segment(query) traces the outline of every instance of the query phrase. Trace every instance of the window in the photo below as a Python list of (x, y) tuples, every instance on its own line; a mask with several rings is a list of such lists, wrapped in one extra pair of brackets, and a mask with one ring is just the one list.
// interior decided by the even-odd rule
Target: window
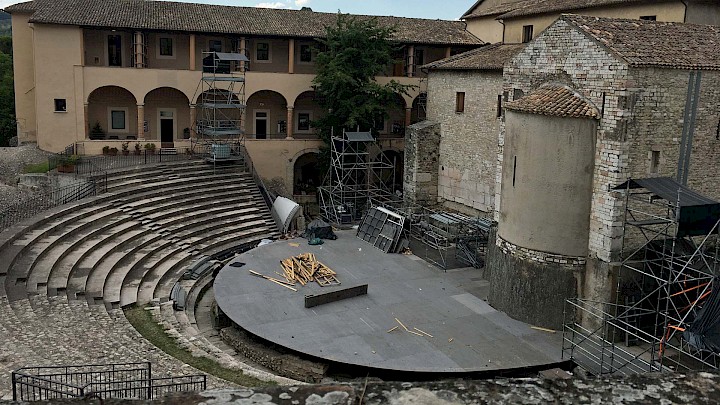
[(270, 44), (266, 42), (259, 42), (256, 46), (256, 61), (270, 61)]
[(209, 51), (212, 52), (222, 52), (222, 41), (220, 40), (209, 40)]
[(128, 119), (128, 109), (121, 107), (110, 107), (108, 110), (108, 132), (128, 132), (128, 128), (129, 124)]
[(497, 104), (496, 117), (498, 118), (502, 117), (502, 107), (503, 95), (498, 95), (497, 98)]
[(373, 123), (373, 127), (378, 133), (385, 132), (385, 118), (381, 116), (374, 119)]
[(300, 131), (310, 131), (310, 129), (311, 113), (307, 112), (299, 112), (298, 114), (297, 125), (297, 130)]
[(107, 41), (108, 49), (108, 66), (122, 66), (122, 40), (120, 35), (108, 35)]
[(463, 92), (457, 92), (456, 95), (456, 107), (455, 112), (458, 113), (462, 113), (464, 112), (465, 102), (465, 93)]
[(523, 30), (522, 43), (526, 43), (531, 41), (533, 37), (533, 25), (527, 25), (523, 26)]
[(66, 112), (67, 108), (66, 99), (54, 99), (54, 104), (55, 112)]
[(660, 151), (651, 151), (650, 174), (655, 174), (659, 173), (660, 155)]
[(168, 37), (159, 37), (158, 44), (158, 57), (174, 57), (174, 46), (173, 39)]
[(654, 15), (650, 15), (648, 16), (640, 16), (639, 19), (641, 20), (652, 21), (656, 21), (657, 19), (658, 18)]
[(300, 47), (300, 62), (303, 62), (308, 63), (312, 62), (312, 49), (311, 45), (307, 44), (301, 44)]
[(424, 50), (416, 50), (415, 53), (414, 62), (416, 66), (421, 66), (425, 64), (424, 61)]

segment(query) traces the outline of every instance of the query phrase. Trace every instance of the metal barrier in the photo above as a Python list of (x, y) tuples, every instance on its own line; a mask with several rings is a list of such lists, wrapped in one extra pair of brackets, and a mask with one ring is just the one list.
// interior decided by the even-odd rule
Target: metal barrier
[(12, 374), (13, 401), (33, 401), (62, 398), (80, 398), (93, 397), (103, 399), (114, 398), (152, 399), (170, 392), (191, 391), (201, 391), (206, 389), (207, 379), (205, 375), (193, 375), (174, 377), (152, 378), (152, 370), (150, 362), (117, 364), (68, 366), (29, 367), (16, 370)]
[(102, 174), (110, 170), (118, 169), (149, 164), (156, 164), (166, 162), (184, 161), (196, 158), (186, 149), (182, 150), (176, 149), (169, 151), (162, 149), (156, 151), (142, 150), (137, 154), (133, 151), (129, 151), (127, 155), (122, 154), (114, 155), (88, 156), (82, 156), (78, 157), (74, 172), (79, 175), (95, 175)]

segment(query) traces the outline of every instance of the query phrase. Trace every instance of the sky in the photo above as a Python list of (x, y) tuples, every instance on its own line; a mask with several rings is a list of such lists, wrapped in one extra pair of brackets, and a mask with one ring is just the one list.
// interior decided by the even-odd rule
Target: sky
[[(277, 8), (299, 9), (304, 6), (312, 8), (314, 11), (331, 12), (341, 11), (345, 13), (376, 15), (389, 15), (407, 17), (456, 20), (474, 4), (475, 0), (284, 0), (274, 1), (252, 0), (175, 0), (185, 2), (242, 6), (255, 6)], [(0, 9), (19, 2), (19, 0), (0, 0)]]

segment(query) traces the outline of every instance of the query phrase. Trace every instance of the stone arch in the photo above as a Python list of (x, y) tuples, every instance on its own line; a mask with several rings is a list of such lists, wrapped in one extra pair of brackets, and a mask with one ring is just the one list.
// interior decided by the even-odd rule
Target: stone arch
[(147, 92), (144, 98), (144, 120), (148, 124), (144, 126), (146, 130), (145, 134), (145, 138), (155, 140), (159, 140), (164, 144), (169, 144), (176, 140), (189, 138), (192, 125), (190, 109), (190, 101), (186, 94), (180, 90), (170, 87), (160, 87)]
[(413, 99), (412, 104), (411, 116), (410, 120), (410, 124), (412, 124), (426, 120), (427, 92), (421, 92)]
[(138, 127), (137, 100), (132, 92), (122, 87), (112, 85), (97, 88), (89, 93), (87, 101), (87, 118), (88, 132), (90, 139), (130, 139), (138, 137)]
[(316, 94), (312, 89), (299, 94), (295, 99), (293, 103), (293, 125), (292, 132), (294, 136), (311, 135), (315, 134), (316, 130), (308, 125), (309, 123), (320, 118), (326, 114), (326, 112), (317, 101), (315, 96)]
[(386, 118), (384, 127), (384, 131), (380, 131), (381, 134), (399, 135), (403, 135), (406, 124), (406, 113), (407, 103), (405, 99), (401, 94), (395, 93), (394, 99), (390, 102), (386, 108), (387, 117)]
[(305, 149), (302, 154), (294, 158), (293, 167), (293, 173), (292, 182), (294, 195), (315, 195), (317, 187), (321, 185), (322, 177), (319, 168), (319, 149), (311, 150)]
[(404, 161), (404, 150), (396, 148), (386, 148), (388, 149), (379, 150), (372, 156), (372, 160), (376, 162), (382, 159), (393, 165), (393, 169), (384, 169), (379, 171), (377, 175), (382, 182), (387, 185), (392, 185), (393, 192), (398, 190), (402, 191), (403, 187)]
[(260, 90), (251, 94), (246, 100), (246, 108), (245, 131), (250, 139), (285, 138), (287, 125), (287, 112), (288, 102), (284, 95), (278, 92), (271, 90)]

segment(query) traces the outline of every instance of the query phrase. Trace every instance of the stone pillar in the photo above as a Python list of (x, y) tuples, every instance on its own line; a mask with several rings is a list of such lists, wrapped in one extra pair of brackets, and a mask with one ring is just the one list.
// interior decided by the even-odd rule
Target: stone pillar
[(196, 107), (194, 104), (190, 104), (190, 129), (191, 129), (190, 133), (191, 137), (195, 137), (196, 133), (193, 128), (195, 128), (196, 117), (197, 111), (196, 112)]
[(287, 109), (287, 122), (286, 139), (294, 139), (293, 136), (293, 129), (294, 107), (292, 106), (288, 106)]
[(415, 62), (415, 49), (414, 45), (409, 45), (408, 48), (407, 69), (407, 77), (413, 77), (413, 74)]
[(438, 202), (438, 171), (440, 136), (440, 124), (432, 121), (424, 121), (407, 127), (405, 133), (405, 169), (403, 185), (405, 203), (418, 204), (424, 206), (435, 206)]
[(190, 34), (189, 39), (189, 70), (193, 72), (196, 68), (196, 38), (195, 34)]
[[(239, 51), (241, 55), (248, 56), (247, 53), (247, 44), (246, 39), (245, 37), (241, 37), (239, 41)], [(240, 71), (245, 73), (246, 69), (246, 63), (241, 61), (240, 66)]]
[(293, 75), (294, 71), (295, 41), (292, 37), (289, 41), (289, 53), (288, 58), (289, 64), (288, 73)]
[(84, 105), (84, 115), (85, 139), (89, 139), (89, 133), (90, 129), (89, 124), (90, 126), (89, 117), (89, 103), (85, 102)]
[(445, 54), (445, 58), (449, 58), (451, 55), (452, 49), (451, 47), (447, 47), (446, 50)]
[(137, 133), (138, 139), (144, 138), (144, 104), (137, 104)]
[(412, 124), (411, 120), (412, 118), (412, 107), (406, 107), (405, 110), (405, 126), (406, 128)]
[(134, 50), (134, 62), (135, 68), (145, 68), (145, 50), (144, 37), (142, 31), (136, 31), (134, 34), (134, 43), (135, 41)]

